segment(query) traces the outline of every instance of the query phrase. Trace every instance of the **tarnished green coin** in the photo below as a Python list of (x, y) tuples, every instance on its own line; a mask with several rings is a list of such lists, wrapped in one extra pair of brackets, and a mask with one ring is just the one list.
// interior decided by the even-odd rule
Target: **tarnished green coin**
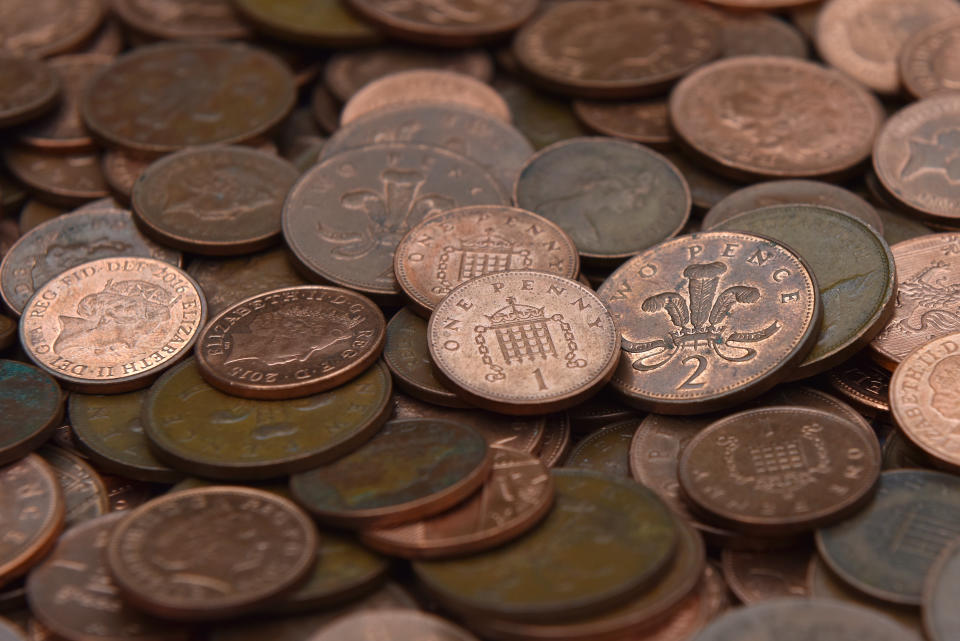
[(375, 30), (357, 18), (338, 0), (235, 0), (230, 4), (245, 18), (266, 34), (293, 43), (312, 46), (341, 47), (368, 45), (378, 42), (381, 38)]
[(867, 594), (891, 602), (912, 605), (921, 605), (924, 580), (937, 558), (947, 546), (960, 537), (960, 476), (927, 470), (907, 469), (884, 472), (881, 476), (876, 496), (870, 505), (852, 518), (831, 527), (819, 530), (816, 537), (819, 553), (830, 569), (847, 583)]
[(883, 207), (878, 207), (876, 210), (883, 222), (884, 226), (884, 238), (890, 246), (894, 245), (905, 240), (933, 233), (935, 232), (921, 223), (905, 215), (891, 211)]
[(351, 382), (335, 389), (303, 398), (278, 401), (254, 400), (228, 396), (203, 381), (194, 360), (190, 359), (166, 372), (150, 389), (141, 416), (145, 432), (160, 459), (178, 469), (205, 477), (229, 480), (254, 480), (271, 478), (308, 469), (337, 458), (358, 447), (373, 435), (390, 413), (391, 380), (387, 369), (380, 361)]
[(925, 587), (923, 605), (924, 627), (931, 641), (954, 641), (960, 637), (960, 611), (957, 607), (957, 597), (960, 592), (960, 540), (945, 550), (929, 574)]
[(890, 248), (880, 235), (862, 222), (837, 210), (815, 205), (775, 205), (740, 214), (720, 223), (715, 229), (753, 233), (779, 241), (796, 251), (808, 264), (816, 277), (823, 303), (823, 320), (818, 341), (812, 350), (791, 375), (793, 379), (805, 378), (822, 372), (846, 360), (863, 347), (883, 329), (893, 312), (896, 301), (896, 269)]
[(567, 457), (564, 467), (592, 470), (617, 478), (631, 478), (629, 462), (631, 441), (642, 421), (641, 419), (631, 419), (609, 425), (587, 436), (578, 443)]
[(178, 481), (183, 475), (180, 471), (174, 470), (158, 460), (151, 450), (141, 422), (141, 411), (149, 390), (140, 390), (133, 392), (115, 395), (91, 395), (75, 393), (70, 396), (68, 403), (68, 412), (74, 435), (83, 451), (104, 470), (132, 479), (149, 482), (170, 483)]
[(563, 140), (588, 135), (589, 131), (577, 119), (568, 101), (557, 98), (549, 94), (538, 91), (529, 85), (506, 75), (500, 75), (492, 82), (494, 89), (506, 100), (513, 118), (514, 124), (532, 144), (537, 150)]
[(522, 537), (493, 550), (458, 559), (414, 563), (414, 572), (428, 590), (450, 609), (469, 616), (488, 616), (513, 620), (549, 622), (585, 616), (625, 603), (656, 581), (672, 560), (677, 546), (677, 527), (669, 508), (650, 490), (633, 482), (617, 480), (592, 472), (566, 469), (552, 471), (556, 493), (554, 510), (538, 526)]
[(59, 447), (46, 445), (36, 451), (50, 466), (61, 488), (66, 508), (64, 525), (66, 529), (85, 521), (104, 515), (109, 511), (108, 491), (96, 470), (79, 457)]
[(0, 360), (0, 417), (3, 427), (0, 431), (0, 466), (19, 459), (45, 442), (60, 424), (63, 414), (62, 391), (53, 378), (36, 367), (16, 361)]

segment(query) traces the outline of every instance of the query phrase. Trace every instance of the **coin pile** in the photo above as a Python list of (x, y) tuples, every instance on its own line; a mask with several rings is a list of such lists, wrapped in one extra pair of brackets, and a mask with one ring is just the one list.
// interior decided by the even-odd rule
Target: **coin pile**
[(1, 0), (0, 31), (0, 641), (427, 641), (851, 641), (958, 641), (960, 634), (960, 241), (960, 0)]

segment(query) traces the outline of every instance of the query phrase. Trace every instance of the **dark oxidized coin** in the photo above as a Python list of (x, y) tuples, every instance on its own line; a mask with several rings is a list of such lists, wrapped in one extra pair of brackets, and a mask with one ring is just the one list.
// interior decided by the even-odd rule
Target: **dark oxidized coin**
[[(55, 106), (62, 89), (61, 80), (54, 70), (48, 65), (38, 61), (6, 55), (0, 55), (0, 119), (0, 127), (12, 126), (33, 119)], [(3, 35), (0, 33), (0, 49), (3, 45)]]
[(631, 443), (640, 424), (641, 419), (632, 419), (607, 426), (581, 439), (567, 457), (564, 467), (590, 470), (608, 475), (614, 478), (631, 478), (629, 462), (631, 450)]
[(574, 113), (589, 128), (602, 134), (630, 140), (657, 148), (668, 148), (672, 146), (673, 136), (670, 130), (667, 102), (661, 99), (623, 102), (576, 100), (573, 104)]
[(532, 87), (508, 75), (499, 75), (494, 79), (493, 86), (508, 104), (515, 125), (532, 144), (535, 149), (540, 149), (562, 140), (587, 135), (587, 131), (579, 122), (571, 109), (568, 101), (560, 99), (548, 93), (538, 91)]
[(727, 583), (742, 603), (747, 605), (778, 598), (808, 596), (806, 579), (812, 551), (811, 545), (770, 551), (749, 551), (724, 548), (721, 555), (723, 574)]
[(586, 435), (611, 424), (638, 417), (638, 412), (620, 402), (618, 398), (605, 390), (593, 398), (568, 410), (567, 413), (570, 418), (572, 431), (578, 435)]
[(940, 557), (930, 572), (925, 584), (923, 604), (924, 620), (924, 627), (931, 641), (950, 641), (960, 636), (960, 617), (956, 609), (955, 596), (960, 588), (960, 542), (951, 545)]
[(161, 2), (137, 0), (114, 0), (111, 5), (112, 10), (125, 26), (137, 34), (151, 39), (168, 40), (188, 40), (243, 39), (252, 36), (250, 30), (236, 16), (229, 0), (165, 0)]
[(274, 37), (297, 44), (327, 47), (344, 47), (369, 45), (378, 42), (381, 38), (377, 32), (366, 23), (357, 18), (338, 0), (232, 0), (233, 7), (260, 30)]
[(746, 12), (742, 13), (728, 12), (721, 16), (722, 42), (721, 57), (725, 58), (750, 55), (761, 55), (791, 57), (802, 59), (807, 58), (809, 53), (807, 43), (802, 34), (787, 22), (769, 14), (758, 12)]
[(31, 454), (0, 469), (0, 514), (6, 526), (6, 534), (0, 542), (0, 585), (4, 585), (11, 580), (24, 574), (41, 559), (55, 543), (64, 523), (65, 507), (61, 490), (54, 473), (48, 464), (35, 454)]
[(960, 57), (960, 17), (948, 20), (941, 20), (918, 32), (905, 43), (899, 57), (899, 68), (900, 78), (907, 91), (917, 98), (924, 98), (941, 93), (956, 92), (960, 87), (960, 69), (957, 62)]
[(32, 0), (5, 0), (0, 19), (0, 49), (19, 56), (30, 57), (46, 57), (72, 50), (92, 36), (103, 21), (107, 8), (104, 0), (43, 0), (41, 5)]
[(107, 489), (96, 470), (88, 463), (79, 457), (62, 448), (52, 445), (46, 445), (36, 452), (46, 461), (53, 471), (61, 490), (65, 506), (64, 528), (69, 529), (81, 523), (106, 514), (110, 509)]
[(54, 153), (44, 150), (39, 150), (20, 145), (8, 148), (2, 157), (11, 173), (39, 198), (53, 204), (69, 207), (77, 206), (89, 201), (106, 197), (109, 193), (100, 166), (100, 156), (93, 152), (83, 151), (64, 154)]
[(4, 427), (0, 433), (0, 465), (16, 461), (48, 440), (62, 421), (63, 415), (62, 391), (53, 378), (36, 367), (12, 360), (0, 360), (0, 415)]
[(15, 320), (7, 316), (0, 314), (0, 352), (7, 349), (15, 342), (17, 335), (17, 324)]
[(567, 412), (561, 412), (548, 415), (543, 440), (534, 452), (542, 463), (549, 468), (561, 466), (568, 455), (572, 442), (571, 420)]
[(664, 154), (682, 174), (689, 186), (694, 208), (702, 213), (707, 211), (720, 202), (726, 197), (740, 188), (740, 185), (707, 170), (689, 160), (682, 154), (675, 152), (668, 152)]
[(875, 364), (867, 358), (857, 357), (832, 370), (829, 374), (828, 380), (832, 388), (868, 415), (890, 411), (889, 395), (890, 373), (886, 370)]

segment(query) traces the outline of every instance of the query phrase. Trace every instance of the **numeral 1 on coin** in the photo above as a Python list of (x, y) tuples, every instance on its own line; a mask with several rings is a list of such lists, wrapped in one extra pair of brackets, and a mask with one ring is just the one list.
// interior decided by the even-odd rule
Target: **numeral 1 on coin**
[(532, 373), (536, 379), (540, 390), (547, 390), (548, 388), (547, 384), (546, 384), (541, 371), (540, 368), (536, 368)]

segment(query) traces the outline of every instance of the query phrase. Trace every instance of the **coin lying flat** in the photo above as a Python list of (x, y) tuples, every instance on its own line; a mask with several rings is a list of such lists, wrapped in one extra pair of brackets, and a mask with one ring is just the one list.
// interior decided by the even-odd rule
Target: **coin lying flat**
[(0, 25), (0, 49), (18, 56), (31, 57), (46, 57), (72, 50), (92, 36), (104, 20), (107, 6), (102, 0), (46, 0), (41, 6), (31, 0), (11, 0), (4, 3), (4, 19)]
[(509, 106), (515, 125), (533, 145), (535, 149), (540, 149), (565, 139), (586, 135), (587, 131), (576, 118), (568, 102), (548, 93), (539, 91), (505, 74), (498, 74), (493, 82), (493, 86)]
[(18, 145), (7, 148), (2, 158), (10, 172), (40, 198), (52, 204), (70, 208), (81, 205), (89, 201), (106, 197), (109, 193), (100, 168), (100, 160), (98, 155), (92, 151), (76, 151), (63, 154)]
[[(53, 108), (62, 90), (61, 79), (51, 67), (41, 62), (8, 55), (0, 55), (0, 95), (4, 96), (0, 104), (0, 127), (13, 126), (32, 119)], [(4, 40), (0, 35), (0, 44)]]
[(807, 58), (809, 53), (807, 43), (802, 34), (787, 22), (769, 14), (759, 12), (738, 14), (731, 12), (722, 16), (722, 45), (721, 57), (725, 58), (749, 55), (768, 55), (790, 57), (801, 59)]
[(955, 66), (960, 46), (960, 17), (948, 20), (940, 20), (917, 32), (904, 44), (899, 57), (899, 68), (900, 78), (906, 90), (916, 98), (925, 98), (936, 94), (956, 91), (958, 87), (958, 78)]
[(366, 23), (357, 18), (338, 0), (234, 0), (231, 4), (240, 14), (265, 33), (289, 42), (311, 46), (336, 47), (361, 46), (375, 44), (381, 39), (377, 32)]
[(478, 641), (475, 637), (466, 631), (439, 617), (411, 610), (379, 610), (370, 612), (360, 612), (344, 617), (324, 628), (316, 636), (311, 637), (312, 641), (363, 641), (373, 638), (384, 641), (405, 641), (409, 639), (429, 639), (433, 641)]
[(567, 457), (564, 467), (592, 470), (615, 478), (630, 478), (629, 459), (631, 442), (641, 422), (641, 419), (631, 419), (609, 425), (581, 439)]
[(64, 523), (65, 505), (62, 493), (52, 468), (37, 455), (30, 454), (25, 457), (0, 469), (0, 516), (7, 525), (7, 533), (0, 543), (0, 586), (24, 574), (44, 556), (55, 543)]
[(960, 589), (960, 546), (954, 544), (945, 550), (932, 569), (925, 584), (923, 604), (924, 612), (924, 627), (931, 641), (949, 641), (960, 635), (960, 618), (956, 610), (954, 597)]
[(52, 436), (53, 432), (61, 424), (63, 413), (62, 392), (54, 379), (48, 374), (36, 367), (12, 360), (0, 360), (0, 412), (4, 426), (0, 440), (0, 465), (14, 462), (38, 447)]
[(64, 529), (69, 529), (80, 523), (102, 516), (109, 511), (109, 502), (107, 490), (97, 471), (81, 458), (62, 448), (52, 445), (45, 445), (36, 452), (50, 465), (61, 489), (65, 507)]
[(735, 550), (728, 548), (722, 550), (722, 564), (723, 574), (730, 588), (741, 602), (747, 605), (778, 598), (795, 597), (805, 597), (809, 595), (806, 583), (807, 572), (812, 550), (809, 546), (762, 552)]
[(576, 100), (573, 104), (573, 111), (581, 121), (591, 129), (601, 134), (630, 140), (656, 148), (671, 147), (674, 138), (669, 127), (669, 119), (667, 103), (662, 99), (649, 99), (638, 101), (596, 101)]
[(255, 254), (226, 259), (218, 258), (207, 259), (196, 257), (190, 262), (187, 271), (200, 285), (207, 301), (211, 317), (218, 315), (229, 307), (252, 296), (273, 290), (309, 284), (296, 272), (291, 256), (284, 247)]
[(169, 3), (144, 2), (136, 0), (119, 0), (112, 3), (111, 9), (127, 28), (152, 39), (165, 40), (192, 40), (241, 39), (253, 36), (250, 30), (236, 15), (229, 0), (206, 0), (200, 3), (193, 0), (175, 0)]

